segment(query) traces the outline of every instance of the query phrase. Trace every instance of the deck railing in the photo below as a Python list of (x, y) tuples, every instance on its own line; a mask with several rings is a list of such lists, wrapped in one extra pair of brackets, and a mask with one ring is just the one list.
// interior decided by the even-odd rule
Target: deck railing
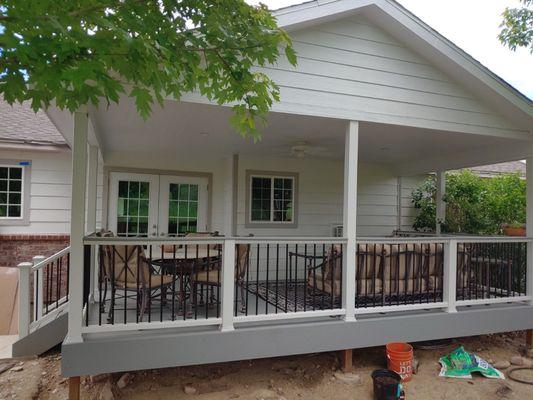
[(70, 246), (49, 257), (39, 256), (33, 257), (32, 262), (19, 263), (19, 336), (23, 337), (65, 311), (68, 304), (70, 260)]
[[(527, 250), (532, 242), (530, 238), (423, 237), (357, 238), (356, 265), (348, 266), (344, 255), (347, 240), (342, 238), (266, 238), (254, 237), (106, 238), (90, 236), (85, 238), (86, 254), (95, 254), (97, 278), (93, 294), (85, 290), (83, 333), (212, 325), (227, 331), (249, 323), (300, 318), (354, 317), (346, 315), (346, 310), (355, 308), (355, 315), (433, 309), (455, 312), (458, 308), (483, 304), (531, 301), (531, 293), (527, 293)], [(355, 286), (355, 297), (350, 299), (342, 295), (350, 283)], [(344, 280), (348, 268), (355, 268), (355, 281), (351, 283)]]
[(522, 301), (527, 298), (527, 246), (528, 240), (519, 238), (511, 239), (502, 238), (497, 241), (490, 239), (481, 239), (462, 239), (457, 242), (457, 305), (465, 305), (486, 304), (504, 302), (511, 300)]

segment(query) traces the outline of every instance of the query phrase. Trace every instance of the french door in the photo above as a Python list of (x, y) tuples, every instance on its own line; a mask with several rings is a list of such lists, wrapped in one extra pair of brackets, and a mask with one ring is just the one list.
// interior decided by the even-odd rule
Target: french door
[(145, 237), (150, 236), (182, 236), (188, 233), (207, 230), (207, 211), (208, 197), (207, 193), (208, 185), (207, 178), (197, 177), (161, 175), (114, 172), (110, 174), (109, 201), (109, 229), (119, 236)]

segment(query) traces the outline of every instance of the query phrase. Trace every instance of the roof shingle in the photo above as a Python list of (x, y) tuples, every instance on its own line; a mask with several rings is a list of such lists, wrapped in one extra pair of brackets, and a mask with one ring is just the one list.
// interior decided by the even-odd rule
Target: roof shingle
[(31, 109), (29, 101), (22, 104), (15, 104), (11, 106), (0, 97), (0, 140), (40, 145), (65, 145), (66, 141), (53, 124), (45, 113), (41, 109), (36, 113)]

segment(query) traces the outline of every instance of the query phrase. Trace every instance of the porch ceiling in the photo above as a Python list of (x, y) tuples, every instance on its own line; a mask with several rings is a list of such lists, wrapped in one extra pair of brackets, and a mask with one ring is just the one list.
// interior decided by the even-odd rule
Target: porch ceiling
[[(90, 110), (91, 118), (98, 136), (104, 155), (133, 154), (143, 154), (147, 156), (200, 157), (222, 157), (237, 154), (291, 157), (291, 147), (304, 141), (314, 149), (308, 157), (313, 157), (342, 160), (344, 156), (344, 134), (346, 124), (344, 120), (277, 113), (269, 114), (267, 126), (263, 129), (262, 140), (256, 143), (249, 139), (245, 140), (233, 131), (229, 123), (231, 108), (193, 103), (167, 101), (164, 108), (155, 108), (152, 116), (146, 123), (138, 116), (132, 101), (123, 98), (120, 105)], [(363, 122), (360, 126), (359, 161), (364, 162), (374, 162), (394, 165), (406, 169), (416, 169), (413, 163), (441, 159), (441, 164), (449, 161), (449, 168), (456, 168), (451, 161), (459, 154), (476, 154), (476, 165), (494, 162), (493, 155), (485, 160), (482, 155), (492, 153), (485, 150), (523, 146), (520, 140), (431, 130), (405, 126), (389, 125)], [(423, 169), (434, 170), (437, 166), (424, 166)], [(438, 168), (447, 167), (440, 164)]]

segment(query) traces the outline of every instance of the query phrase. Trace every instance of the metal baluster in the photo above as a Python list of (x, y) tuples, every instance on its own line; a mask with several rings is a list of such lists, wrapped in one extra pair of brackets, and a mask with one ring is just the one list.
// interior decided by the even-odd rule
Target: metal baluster
[(275, 311), (276, 315), (278, 313), (279, 297), (279, 243), (277, 243), (276, 246), (276, 286), (275, 305)]
[[(259, 274), (260, 254), (260, 244), (257, 244), (256, 266), (255, 287), (256, 285), (256, 300), (255, 311), (255, 315), (259, 315), (258, 314), (259, 308), (258, 310), (259, 298), (258, 294), (259, 292)], [(268, 303), (268, 292), (266, 295), (267, 300), (266, 300)]]
[(269, 300), (268, 302), (269, 296), (269, 258), (270, 250), (268, 242), (266, 245), (266, 285), (267, 301), (265, 301), (265, 314), (268, 314), (268, 306)]

